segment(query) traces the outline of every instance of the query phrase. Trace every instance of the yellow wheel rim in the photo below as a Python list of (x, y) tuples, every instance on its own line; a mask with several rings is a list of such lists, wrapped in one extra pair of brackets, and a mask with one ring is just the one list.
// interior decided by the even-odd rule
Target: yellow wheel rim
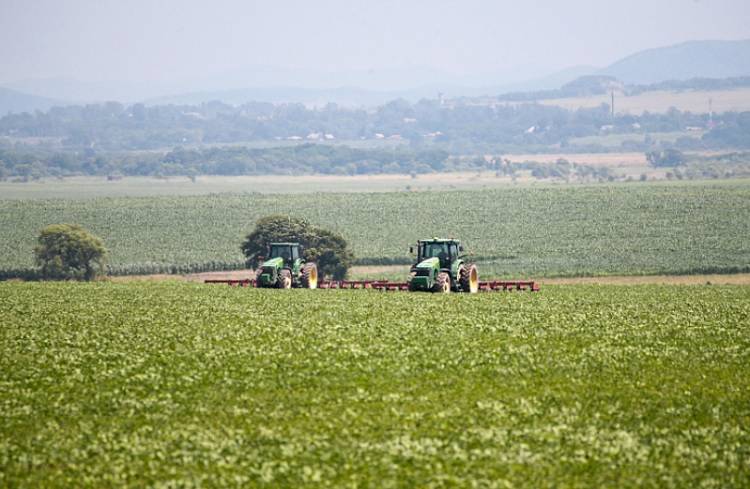
[(318, 284), (318, 279), (317, 268), (313, 267), (310, 272), (309, 283), (309, 288), (312, 289), (316, 289)]
[(476, 293), (478, 290), (478, 273), (476, 269), (477, 268), (472, 268), (470, 272), (470, 276), (469, 280), (470, 284), (469, 290), (470, 288), (470, 293)]

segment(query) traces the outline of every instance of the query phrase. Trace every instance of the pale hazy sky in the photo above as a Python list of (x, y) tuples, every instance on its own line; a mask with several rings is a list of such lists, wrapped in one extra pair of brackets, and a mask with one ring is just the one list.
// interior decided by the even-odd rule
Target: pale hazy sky
[(169, 82), (243, 72), (260, 65), (323, 72), (428, 68), (456, 75), (504, 73), (542, 74), (575, 65), (605, 66), (619, 58), (642, 49), (698, 39), (750, 39), (750, 0), (608, 0), (424, 1), (227, 1), (0, 0), (0, 83), (30, 78), (68, 77), (86, 81), (120, 80), (124, 81)]

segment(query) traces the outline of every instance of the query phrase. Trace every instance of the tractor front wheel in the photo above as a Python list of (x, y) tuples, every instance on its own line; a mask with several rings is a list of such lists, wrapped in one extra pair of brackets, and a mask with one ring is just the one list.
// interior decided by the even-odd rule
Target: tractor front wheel
[(451, 289), (451, 283), (449, 274), (445, 272), (440, 272), (435, 283), (433, 290), (434, 292), (445, 293), (449, 293)]
[(477, 293), (479, 288), (478, 271), (475, 264), (463, 264), (459, 271), (459, 281), (461, 292)]
[(278, 288), (286, 289), (290, 289), (292, 284), (292, 279), (290, 270), (286, 269), (282, 269), (279, 273), (278, 280)]
[(303, 288), (316, 289), (318, 284), (318, 274), (317, 267), (315, 263), (306, 263), (304, 266), (302, 271), (301, 282)]

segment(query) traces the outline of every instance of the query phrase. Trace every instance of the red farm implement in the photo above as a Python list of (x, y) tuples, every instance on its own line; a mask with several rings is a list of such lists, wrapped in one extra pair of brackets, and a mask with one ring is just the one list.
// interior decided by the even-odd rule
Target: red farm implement
[[(471, 293), (497, 291), (539, 291), (539, 286), (533, 281), (512, 281), (506, 280), (480, 281), (476, 264), (467, 261), (468, 255), (463, 253), (464, 249), (459, 240), (452, 238), (432, 238), (417, 241), (416, 262), (410, 267), (407, 282), (395, 282), (383, 280), (331, 280), (319, 279), (315, 265), (311, 264), (306, 265), (314, 268), (315, 272), (314, 280), (300, 281), (300, 285), (305, 288), (336, 289), (367, 289), (383, 291), (418, 291), (447, 293), (452, 292)], [(289, 288), (292, 281), (282, 281), (284, 277), (294, 277), (295, 269), (287, 266), (285, 260), (280, 257), (280, 253), (285, 251), (293, 257), (300, 255), (299, 243), (272, 243), (270, 247), (272, 258), (266, 261), (257, 271), (254, 279), (234, 280), (206, 280), (205, 283), (224, 283), (232, 286)], [(414, 247), (410, 247), (410, 253), (414, 254)]]
[[(317, 288), (331, 290), (345, 290), (350, 289), (388, 291), (409, 291), (409, 284), (406, 282), (394, 282), (382, 280), (319, 280)], [(539, 285), (532, 281), (479, 281), (478, 292), (505, 291), (529, 291), (534, 292), (539, 291)], [(208, 279), (203, 282), (213, 284), (224, 284), (236, 287), (247, 287), (256, 288), (256, 281), (253, 279)]]

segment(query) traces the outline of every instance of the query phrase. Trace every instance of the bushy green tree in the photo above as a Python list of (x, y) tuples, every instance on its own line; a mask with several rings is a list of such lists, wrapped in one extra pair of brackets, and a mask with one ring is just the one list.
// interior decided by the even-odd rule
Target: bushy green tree
[(260, 259), (266, 255), (268, 245), (273, 242), (299, 242), (303, 248), (303, 255), (306, 260), (316, 262), (320, 273), (338, 279), (344, 279), (349, 268), (352, 264), (354, 257), (345, 240), (340, 234), (315, 226), (304, 220), (283, 215), (273, 215), (264, 217), (257, 221), (255, 229), (247, 235), (241, 246), (242, 251), (247, 258), (248, 265), (254, 267), (258, 266)]
[(646, 153), (647, 160), (651, 166), (658, 167), (672, 167), (682, 165), (685, 163), (685, 157), (683, 153), (675, 149), (668, 149), (661, 151), (653, 151)]
[(64, 280), (93, 280), (103, 272), (107, 252), (100, 238), (92, 234), (82, 227), (75, 224), (55, 224), (46, 227), (42, 230), (38, 238), (38, 243), (34, 250), (36, 262), (40, 269), (41, 277), (45, 279)]

